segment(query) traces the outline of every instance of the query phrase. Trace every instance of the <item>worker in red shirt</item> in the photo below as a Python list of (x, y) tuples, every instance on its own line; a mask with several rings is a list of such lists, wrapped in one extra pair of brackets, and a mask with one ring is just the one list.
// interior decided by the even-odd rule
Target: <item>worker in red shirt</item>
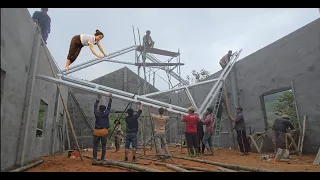
[(192, 106), (188, 108), (188, 112), (189, 114), (183, 117), (182, 118), (182, 122), (185, 122), (186, 126), (185, 131), (185, 136), (187, 143), (187, 145), (189, 156), (193, 157), (194, 155), (194, 150), (195, 148), (196, 156), (199, 156), (199, 145), (197, 131), (197, 123), (200, 119), (199, 118), (195, 113), (194, 115), (195, 110)]

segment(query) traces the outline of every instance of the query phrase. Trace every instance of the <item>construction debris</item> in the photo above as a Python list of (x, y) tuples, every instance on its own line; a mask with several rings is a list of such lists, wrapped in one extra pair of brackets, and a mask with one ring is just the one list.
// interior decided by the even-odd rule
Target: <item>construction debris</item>
[(160, 163), (158, 162), (154, 162), (155, 165), (160, 165), (172, 170), (176, 171), (177, 172), (192, 172), (190, 171), (189, 171), (183, 168), (175, 166), (171, 164)]
[(100, 161), (92, 162), (92, 165), (98, 165), (103, 166), (108, 165), (121, 167), (137, 171), (144, 172), (162, 172), (160, 171), (155, 169), (149, 168), (144, 167), (135, 165), (133, 164), (125, 163), (117, 161), (111, 160), (103, 160), (105, 161)]
[(275, 156), (276, 160), (280, 161), (278, 160), (282, 159), (290, 159), (289, 154), (289, 150), (285, 149), (278, 148), (277, 151), (277, 152)]
[(317, 155), (313, 163), (313, 165), (318, 166), (320, 165), (320, 147), (317, 154)]
[(26, 170), (34, 167), (44, 162), (44, 160), (40, 160), (38, 161), (37, 161), (28, 165), (21, 167), (11, 171), (9, 172), (22, 172)]
[(199, 159), (195, 159), (187, 157), (175, 156), (172, 157), (175, 158), (187, 160), (198, 162), (209, 164), (210, 164), (227, 168), (236, 170), (240, 170), (256, 172), (278, 172), (276, 171), (271, 170), (256, 168), (250, 167), (237, 165), (231, 164), (220, 163), (218, 162), (203, 160)]

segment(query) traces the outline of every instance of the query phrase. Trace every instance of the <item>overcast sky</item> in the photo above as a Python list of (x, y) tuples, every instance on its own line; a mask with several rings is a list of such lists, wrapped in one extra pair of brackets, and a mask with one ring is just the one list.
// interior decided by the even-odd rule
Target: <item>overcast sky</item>
[[(105, 9), (90, 8), (86, 9), (76, 8), (72, 9), (66, 8), (50, 8), (48, 13), (51, 18), (51, 33), (49, 36), (47, 45), (58, 64), (60, 68), (64, 68), (67, 54), (69, 49), (71, 39), (74, 35), (83, 34), (93, 34), (97, 28), (104, 33), (105, 37), (101, 42), (106, 52), (109, 53), (134, 45), (134, 41), (132, 29), (132, 25), (140, 29), (140, 35), (143, 36), (146, 30), (150, 30), (152, 38), (155, 42), (155, 48), (177, 52), (180, 48), (181, 56), (181, 62), (186, 64), (181, 69), (183, 79), (194, 69), (198, 71), (204, 68), (212, 73), (221, 69), (219, 61), (224, 54), (229, 50), (238, 51), (236, 50), (243, 49), (240, 59), (247, 56), (273, 42), (309, 23), (320, 17), (319, 9), (315, 8), (305, 9), (261, 9), (220, 9), (176, 9), (172, 8), (168, 9), (156, 8), (131, 9), (127, 8)], [(71, 74), (73, 76), (88, 80), (92, 80), (126, 66), (137, 73), (137, 67), (128, 65), (105, 62), (103, 62)], [(84, 47), (81, 52), (78, 58), (73, 65), (97, 58), (91, 52), (88, 47)], [(119, 56), (113, 59), (130, 62), (134, 62), (134, 51), (125, 55)], [(156, 76), (156, 88), (163, 90), (168, 89), (168, 84)], [(160, 70), (156, 72), (167, 80), (166, 73)], [(31, 15), (36, 11), (41, 9), (28, 8)], [(167, 60), (165, 56), (156, 56), (162, 61)], [(97, 47), (94, 48), (101, 54)], [(174, 85), (178, 81), (173, 81)]]

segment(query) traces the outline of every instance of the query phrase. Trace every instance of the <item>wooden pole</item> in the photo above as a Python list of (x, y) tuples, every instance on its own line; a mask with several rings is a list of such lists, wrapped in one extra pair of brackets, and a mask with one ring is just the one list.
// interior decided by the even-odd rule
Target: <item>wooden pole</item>
[[(227, 97), (226, 83), (224, 87), (224, 91), (225, 101), (228, 115), (229, 114), (231, 114), (230, 109), (228, 95)], [(230, 121), (230, 130), (232, 135), (233, 145), (234, 149), (236, 149), (235, 135), (234, 136), (233, 124), (231, 120)]]
[(190, 172), (190, 171), (180, 167), (175, 166), (171, 164), (160, 163), (158, 162), (154, 162), (155, 165), (158, 165), (163, 166), (169, 169), (173, 170), (177, 172)]
[[(67, 119), (69, 123), (72, 133), (74, 139), (78, 150), (79, 150), (80, 157), (83, 162), (84, 164), (85, 162), (82, 156), (78, 142), (76, 134), (74, 130), (74, 129), (71, 119), (68, 109), (66, 105), (62, 96), (61, 89), (60, 90), (60, 85), (57, 85), (59, 92), (60, 98), (67, 116)], [(56, 76), (53, 70), (52, 65), (49, 58), (47, 54), (47, 51), (46, 53), (49, 64), (52, 74), (53, 77), (56, 78)], [(44, 44), (44, 41), (43, 42)]]
[(97, 161), (92, 163), (92, 165), (99, 165), (101, 166), (108, 165), (121, 167), (134, 170), (144, 172), (162, 172), (160, 171), (155, 169), (149, 168), (144, 167), (135, 165), (133, 164), (123, 163), (118, 161), (110, 160), (107, 160), (103, 161)]
[(36, 166), (44, 162), (44, 160), (40, 160), (36, 162), (30, 164), (16, 169), (9, 172), (22, 172), (26, 170)]
[(187, 157), (175, 156), (172, 157), (175, 158), (187, 160), (189, 160), (191, 161), (203, 163), (210, 164), (227, 168), (237, 170), (242, 170), (254, 172), (278, 172), (276, 171), (271, 170), (256, 168), (250, 167), (238, 165), (222, 163), (217, 162), (213, 161), (202, 160), (200, 159), (195, 159)]

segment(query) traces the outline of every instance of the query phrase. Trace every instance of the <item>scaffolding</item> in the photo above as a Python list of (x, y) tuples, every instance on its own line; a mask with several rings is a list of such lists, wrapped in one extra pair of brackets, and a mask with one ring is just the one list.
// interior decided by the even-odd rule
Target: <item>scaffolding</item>
[[(90, 60), (80, 64), (70, 67), (68, 71), (62, 70), (58, 73), (56, 78), (45, 75), (38, 74), (36, 78), (59, 84), (60, 84), (94, 93), (106, 95), (107, 96), (112, 93), (113, 98), (135, 103), (140, 102), (144, 105), (143, 113), (142, 117), (143, 121), (139, 121), (140, 125), (140, 139), (143, 140), (144, 154), (145, 154), (147, 142), (151, 142), (151, 147), (154, 139), (153, 124), (150, 115), (150, 107), (158, 108), (163, 107), (169, 112), (176, 114), (186, 115), (188, 111), (187, 108), (179, 106), (181, 102), (180, 92), (184, 90), (191, 103), (195, 108), (200, 117), (204, 117), (206, 109), (211, 106), (214, 100), (217, 96), (227, 77), (239, 56), (242, 50), (233, 53), (228, 64), (222, 71), (218, 78), (200, 82), (195, 84), (191, 84), (181, 77), (181, 66), (185, 64), (180, 62), (180, 51), (174, 52), (153, 48), (147, 48), (141, 45), (139, 29), (138, 29), (139, 41), (138, 45), (136, 41), (134, 28), (133, 26), (134, 45), (109, 54), (109, 55), (103, 58)], [(94, 83), (67, 75), (102, 62), (108, 62), (132, 65), (137, 67), (138, 75), (138, 95), (123, 91)], [(190, 92), (189, 88), (199, 85), (215, 82), (202, 104), (198, 107)], [(159, 69), (165, 71), (168, 79), (167, 81), (169, 89), (167, 90), (150, 93), (147, 84), (149, 77), (149, 85), (152, 77), (152, 84), (155, 88), (155, 80), (157, 75), (165, 81), (163, 78), (156, 73)], [(135, 51), (135, 63), (113, 60), (114, 58), (133, 51)], [(183, 125), (179, 121), (180, 116), (170, 116), (170, 120), (166, 125), (170, 124), (166, 131), (170, 131), (172, 119), (176, 121), (173, 123), (178, 123), (177, 127), (180, 134), (180, 140), (181, 142)], [(151, 98), (155, 96), (169, 93), (169, 102), (165, 102), (158, 100), (165, 96), (162, 96), (156, 100)], [(163, 62), (157, 58), (154, 54), (170, 57), (169, 59)], [(177, 98), (178, 105), (173, 105), (171, 101), (173, 94), (178, 95)], [(140, 88), (141, 66), (143, 69), (143, 89)], [(178, 81), (177, 85), (173, 85), (171, 79), (172, 77)], [(151, 136), (147, 138), (147, 131), (150, 131)], [(171, 62), (175, 57), (177, 62)], [(146, 125), (149, 119), (150, 126)], [(147, 58), (151, 63), (146, 62)], [(145, 71), (147, 67), (150, 71)]]

